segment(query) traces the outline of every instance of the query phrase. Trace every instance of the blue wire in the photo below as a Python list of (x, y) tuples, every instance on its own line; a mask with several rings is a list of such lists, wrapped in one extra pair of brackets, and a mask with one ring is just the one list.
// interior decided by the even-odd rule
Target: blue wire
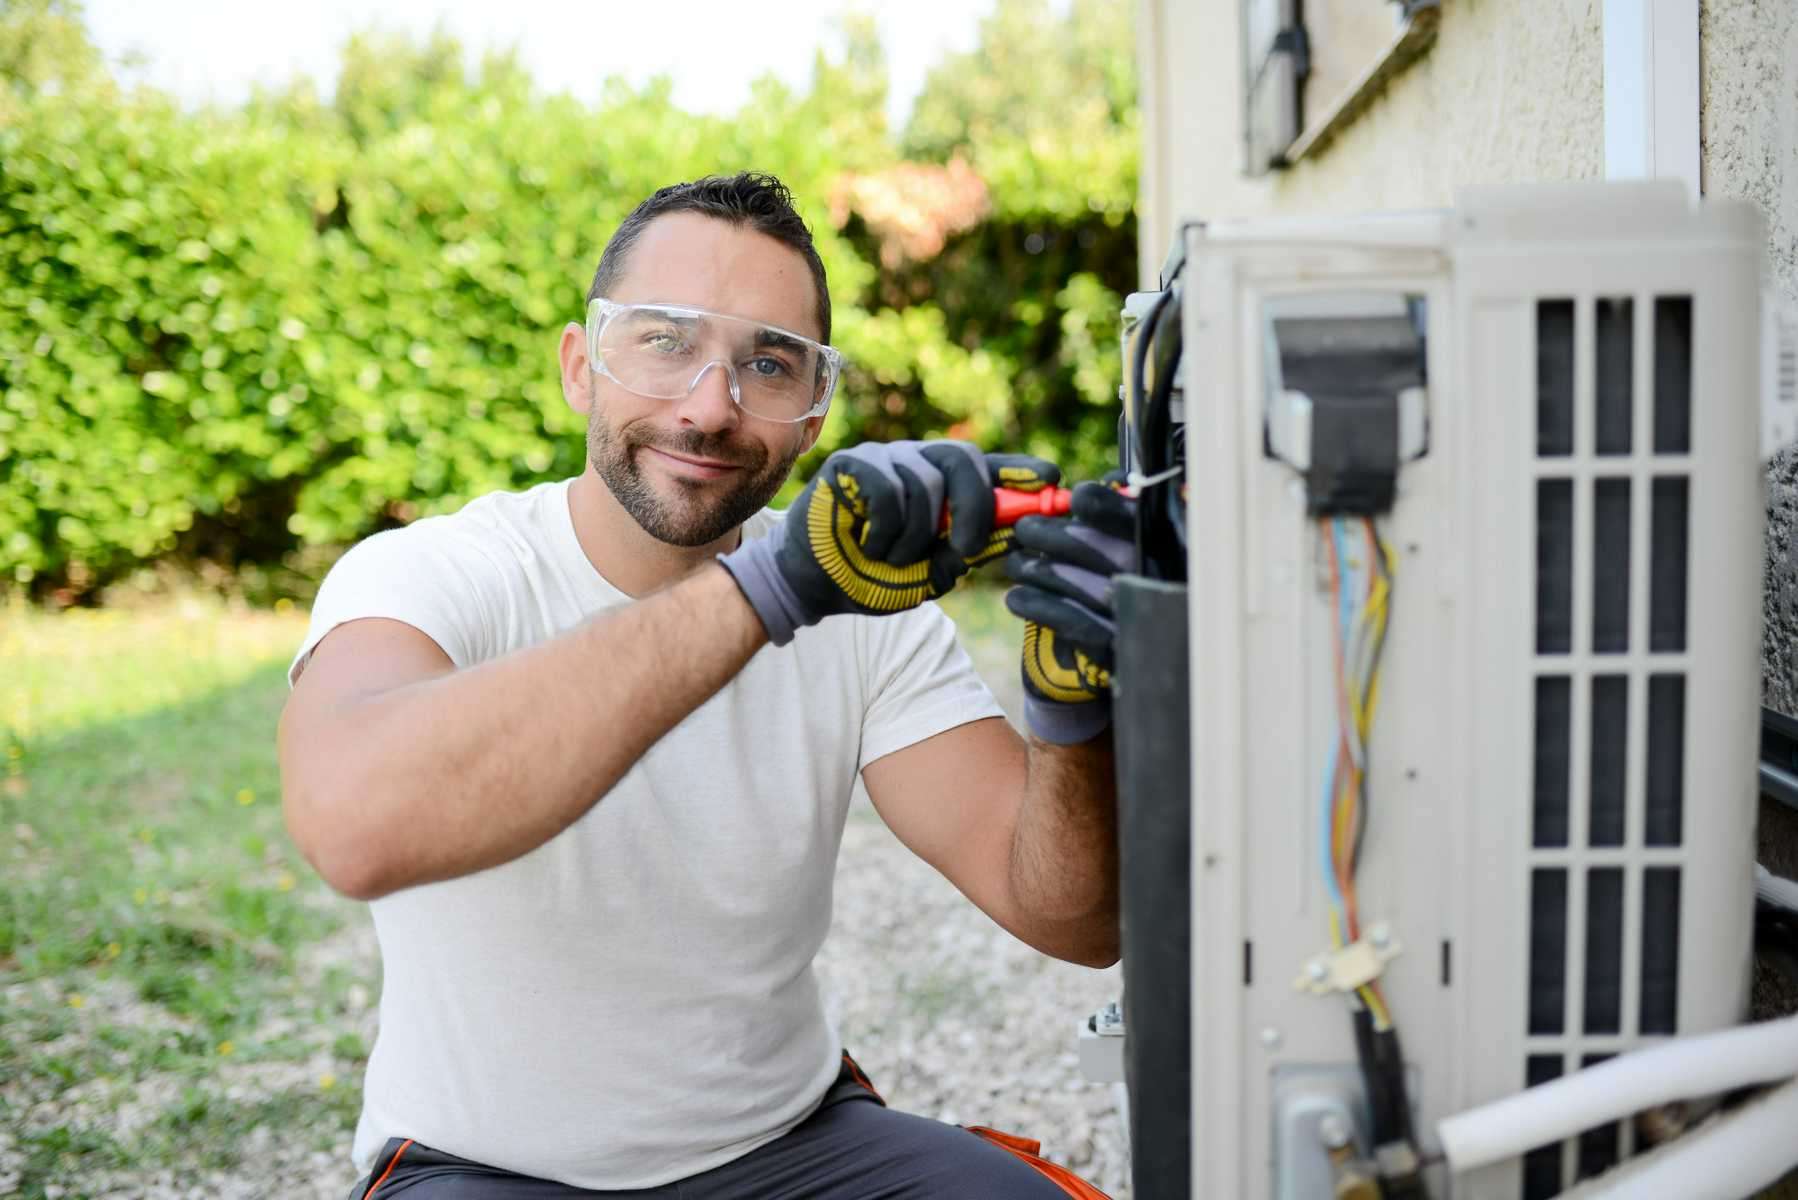
[(1343, 532), (1345, 523), (1342, 518), (1333, 518), (1332, 523), (1332, 535), (1335, 545), (1337, 569), (1341, 584), (1338, 601), (1338, 620), (1341, 632), (1341, 643), (1346, 649), (1352, 636), (1351, 609), (1351, 596), (1356, 590), (1354, 586), (1356, 580), (1351, 570), (1344, 542)]
[[(1344, 905), (1344, 899), (1331, 854), (1333, 819), (1339, 752), (1333, 742), (1328, 756), (1321, 803), (1322, 831), (1319, 847), (1321, 864), (1333, 906), (1340, 913)], [(1335, 550), (1336, 571), (1340, 582), (1347, 565), (1342, 549), (1341, 518), (1333, 518), (1331, 524), (1331, 534)], [(1340, 626), (1346, 627), (1349, 589), (1340, 585), (1337, 619)]]

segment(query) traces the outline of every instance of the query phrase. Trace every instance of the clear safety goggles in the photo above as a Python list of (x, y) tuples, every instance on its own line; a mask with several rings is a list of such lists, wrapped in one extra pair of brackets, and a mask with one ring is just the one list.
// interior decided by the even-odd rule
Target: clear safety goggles
[(620, 304), (599, 296), (589, 302), (586, 324), (587, 349), (592, 368), (628, 390), (647, 397), (674, 399), (687, 397), (711, 368), (721, 367), (734, 402), (745, 411), (769, 421), (796, 422), (825, 414), (845, 359), (838, 350), (778, 326), (692, 307), (666, 304)]

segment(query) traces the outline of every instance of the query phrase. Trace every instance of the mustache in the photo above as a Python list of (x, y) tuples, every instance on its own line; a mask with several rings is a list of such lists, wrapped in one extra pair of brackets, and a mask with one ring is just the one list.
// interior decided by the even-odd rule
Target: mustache
[(633, 447), (646, 446), (691, 457), (708, 459), (741, 467), (758, 468), (766, 461), (766, 454), (756, 454), (754, 447), (746, 447), (728, 435), (712, 435), (699, 430), (688, 430), (678, 434), (670, 435), (650, 430), (632, 431), (628, 438), (628, 444)]

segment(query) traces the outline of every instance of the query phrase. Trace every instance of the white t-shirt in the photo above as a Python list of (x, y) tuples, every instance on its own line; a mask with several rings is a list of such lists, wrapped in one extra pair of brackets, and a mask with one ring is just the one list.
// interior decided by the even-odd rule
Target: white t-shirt
[[(726, 1163), (782, 1135), (811, 1113), (839, 1069), (839, 1041), (824, 1014), (811, 964), (829, 929), (835, 862), (856, 772), (868, 763), (954, 726), (1002, 713), (955, 641), (951, 623), (934, 604), (891, 617), (836, 616), (801, 631), (787, 647), (764, 646), (731, 683), (660, 740), (586, 815), (544, 846), (497, 868), (388, 895), (371, 905), (385, 965), (378, 1038), (372, 1051), (352, 1157), (363, 1172), (392, 1135), (512, 1171), (590, 1189), (649, 1188)], [(349, 551), (325, 578), (289, 679), (333, 626), (360, 617), (388, 617), (420, 628), (462, 669), (543, 641), (628, 598), (595, 571), (573, 532), (567, 480), (477, 499), (458, 512), (372, 536)], [(745, 525), (745, 537), (767, 536), (781, 515), (763, 511)]]

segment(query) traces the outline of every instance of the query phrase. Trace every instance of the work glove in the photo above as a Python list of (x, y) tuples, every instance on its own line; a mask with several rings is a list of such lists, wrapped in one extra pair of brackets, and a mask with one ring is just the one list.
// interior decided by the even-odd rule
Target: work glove
[(1070, 517), (1026, 516), (1015, 525), (1016, 551), (1006, 563), (1006, 573), (1017, 585), (1006, 594), (1007, 609), (1025, 620), (1022, 662), (1026, 724), (1042, 741), (1070, 745), (1088, 740), (1102, 732), (1111, 722), (1111, 672), (1115, 664), (1115, 621), (1112, 590), (1113, 576), (1134, 566), (1135, 501), (1116, 488), (1120, 478), (1102, 482), (1082, 482), (1073, 489)]
[[(830, 455), (793, 504), (777, 532), (720, 557), (777, 645), (787, 644), (797, 629), (838, 613), (889, 613), (909, 609), (948, 592), (965, 572), (1009, 551), (1013, 530), (994, 528), (994, 487), (1035, 491), (1059, 481), (1059, 469), (1047, 461), (1022, 455), (986, 455), (967, 442), (938, 440), (865, 444)], [(947, 533), (939, 531), (946, 503), (949, 522)]]

